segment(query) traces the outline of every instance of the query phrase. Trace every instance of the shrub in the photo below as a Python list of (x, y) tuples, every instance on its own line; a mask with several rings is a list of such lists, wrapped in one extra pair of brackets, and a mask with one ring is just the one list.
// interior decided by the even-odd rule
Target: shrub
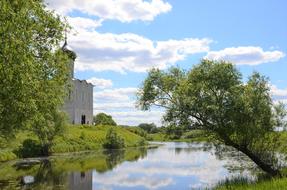
[(110, 128), (107, 133), (106, 136), (105, 142), (103, 143), (103, 147), (107, 149), (117, 149), (124, 148), (125, 146), (125, 144), (124, 139), (117, 134), (114, 128)]
[(17, 154), (19, 157), (26, 158), (30, 157), (41, 156), (43, 155), (42, 151), (42, 147), (38, 141), (31, 139), (26, 139), (23, 143), (21, 147), (17, 150)]
[(139, 145), (137, 146), (145, 146), (146, 145), (146, 141), (144, 139), (140, 139), (142, 140), (139, 140), (137, 144)]
[(113, 117), (104, 113), (101, 113), (97, 114), (97, 115), (93, 117), (93, 121), (94, 125), (108, 125), (115, 126), (117, 125), (115, 121), (111, 118)]
[(144, 138), (147, 138), (147, 132), (141, 128), (137, 127), (125, 127), (126, 130), (127, 128), (127, 130), (136, 134)]
[(0, 153), (0, 162), (4, 162), (10, 160), (16, 159), (17, 157), (13, 152), (5, 150), (1, 150)]

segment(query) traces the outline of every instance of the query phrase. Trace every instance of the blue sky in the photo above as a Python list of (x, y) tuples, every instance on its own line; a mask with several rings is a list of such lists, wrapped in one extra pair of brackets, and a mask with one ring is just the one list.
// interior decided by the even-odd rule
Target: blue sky
[(177, 64), (180, 68), (189, 69), (204, 57), (212, 59), (224, 59), (232, 61), (243, 74), (244, 80), (254, 71), (258, 71), (270, 78), (270, 85), (274, 99), (287, 102), (287, 60), (286, 56), (287, 48), (287, 1), (283, 0), (251, 0), (180, 0), (152, 0), (148, 1), (140, 0), (53, 0), (46, 0), (49, 8), (66, 17), (73, 29), (69, 34), (68, 41), (69, 45), (78, 55), (75, 66), (77, 78), (89, 80), (95, 84), (94, 95), (94, 113), (105, 112), (112, 115), (119, 124), (126, 124), (135, 125), (142, 122), (154, 122), (159, 124), (162, 110), (154, 110), (144, 113), (134, 108), (135, 92), (146, 76), (148, 70), (153, 67), (164, 69)]

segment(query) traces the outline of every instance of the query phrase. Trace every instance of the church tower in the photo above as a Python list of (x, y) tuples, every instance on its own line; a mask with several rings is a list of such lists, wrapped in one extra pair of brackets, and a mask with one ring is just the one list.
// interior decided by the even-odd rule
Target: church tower
[(70, 59), (68, 65), (69, 63), (70, 69), (69, 69), (70, 71), (70, 76), (72, 80), (74, 77), (74, 63), (77, 56), (76, 57), (76, 53), (68, 49), (67, 38), (67, 34), (65, 34), (65, 41), (62, 47), (62, 51), (66, 53), (68, 55), (69, 59)]
[(71, 91), (65, 101), (65, 103), (63, 107), (63, 110), (68, 114), (69, 118), (71, 124), (92, 124), (93, 116), (93, 85), (85, 80), (80, 80), (75, 78), (74, 75), (74, 65), (76, 57), (76, 53), (68, 49), (67, 40), (67, 36), (65, 36), (65, 42), (63, 46), (62, 47), (62, 51), (66, 53), (67, 54), (69, 58), (69, 62), (68, 63), (70, 67), (70, 80), (72, 85), (71, 90)]

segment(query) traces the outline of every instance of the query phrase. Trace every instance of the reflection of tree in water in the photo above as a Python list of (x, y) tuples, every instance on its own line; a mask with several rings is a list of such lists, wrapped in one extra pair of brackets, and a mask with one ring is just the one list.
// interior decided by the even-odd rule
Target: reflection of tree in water
[[(13, 189), (66, 189), (69, 187), (78, 187), (76, 182), (72, 180), (71, 176), (81, 179), (83, 182), (83, 179), (87, 179), (87, 185), (91, 175), (91, 171), (94, 170), (100, 173), (105, 172), (112, 169), (116, 166), (125, 161), (136, 161), (139, 159), (144, 158), (147, 154), (147, 148), (132, 148), (124, 150), (116, 150), (90, 153), (86, 154), (73, 155), (65, 157), (56, 157), (49, 159), (51, 160), (45, 159), (41, 160), (41, 162), (35, 165), (31, 165), (27, 164), (24, 166), (21, 165), (17, 166), (11, 166), (9, 169), (9, 173), (11, 176), (2, 180), (0, 179), (0, 189), (8, 190)], [(32, 182), (26, 182), (28, 181), (23, 179), (28, 177)], [(70, 183), (73, 181), (73, 185)]]
[(200, 152), (202, 151), (209, 152), (211, 151), (213, 147), (211, 143), (199, 143), (193, 142), (195, 143), (186, 143), (186, 147), (175, 147), (175, 154), (179, 154), (183, 152), (185, 153)]
[(262, 174), (261, 170), (245, 155), (232, 147), (227, 146), (220, 144), (216, 144), (214, 145), (213, 146), (213, 152), (217, 159), (226, 161), (226, 164), (223, 166), (231, 173), (239, 173), (240, 175), (244, 174), (248, 177), (255, 177)]
[(207, 152), (215, 156), (217, 158), (216, 159), (225, 161), (224, 168), (225, 168), (232, 174), (248, 174), (249, 172), (249, 176), (256, 176), (258, 175), (260, 171), (250, 160), (250, 159), (240, 152), (231, 147), (222, 144), (204, 143), (200, 142), (202, 143), (186, 143), (186, 146), (180, 147), (175, 147), (175, 154), (187, 153), (198, 152), (203, 152), (201, 151)]
[(119, 164), (125, 161), (136, 161), (141, 158), (144, 158), (147, 154), (147, 149), (145, 148), (136, 148), (134, 149), (130, 149), (126, 150), (122, 149), (116, 150), (107, 150), (103, 151), (103, 153), (106, 157), (106, 159), (107, 169), (110, 170), (117, 166)]
[(35, 183), (32, 185), (37, 188), (57, 187), (57, 189), (66, 189), (67, 183), (67, 173), (60, 171), (58, 171), (56, 167), (51, 164), (53, 163), (48, 160), (44, 160), (40, 165), (40, 166), (35, 176)]
[(125, 150), (121, 149), (119, 150), (107, 150), (103, 151), (103, 152), (106, 157), (106, 161), (107, 169), (110, 170), (114, 168), (117, 164), (121, 163), (124, 159)]

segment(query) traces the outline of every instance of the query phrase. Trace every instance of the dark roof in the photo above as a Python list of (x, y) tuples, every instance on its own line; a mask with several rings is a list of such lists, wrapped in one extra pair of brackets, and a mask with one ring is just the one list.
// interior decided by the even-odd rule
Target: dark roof
[(65, 36), (65, 41), (62, 47), (62, 51), (66, 53), (67, 53), (68, 57), (74, 60), (75, 60), (77, 56), (75, 52), (71, 50), (68, 49), (67, 39)]

